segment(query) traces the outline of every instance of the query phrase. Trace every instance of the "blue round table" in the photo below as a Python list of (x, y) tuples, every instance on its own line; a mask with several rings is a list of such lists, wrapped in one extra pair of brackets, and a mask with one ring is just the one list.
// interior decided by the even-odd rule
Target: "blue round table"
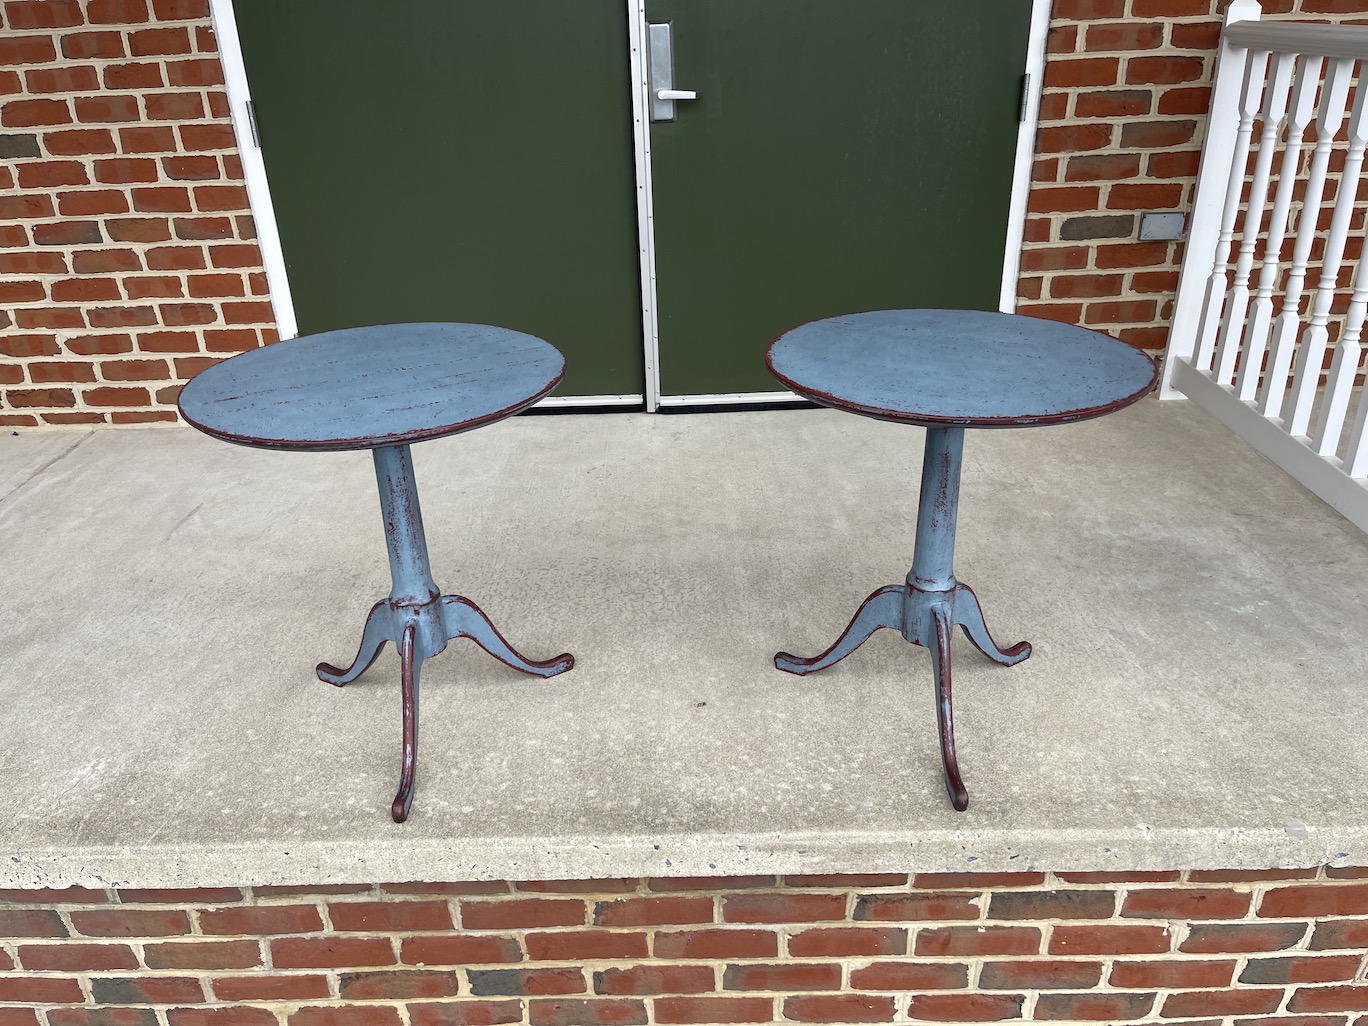
[(848, 656), (879, 628), (896, 628), (908, 642), (929, 648), (933, 660), (938, 726), (945, 783), (955, 810), (966, 810), (969, 798), (958, 765), (953, 726), (950, 638), (956, 624), (982, 653), (1002, 665), (1016, 664), (1031, 655), (1029, 642), (1000, 649), (990, 636), (975, 592), (954, 577), (953, 559), (965, 428), (1005, 428), (1067, 423), (1103, 415), (1134, 403), (1152, 390), (1158, 377), (1155, 362), (1136, 348), (1092, 330), (1017, 315), (961, 310), (891, 310), (844, 315), (803, 324), (772, 342), (765, 358), (772, 373), (790, 389), (821, 404), (870, 417), (927, 428), (912, 568), (903, 584), (882, 587), (866, 599), (838, 639), (825, 651), (808, 659), (781, 652), (774, 657), (776, 668), (800, 675), (823, 669)]
[(432, 578), (410, 449), (413, 442), (459, 433), (511, 416), (548, 394), (563, 377), (565, 361), (559, 350), (535, 336), (493, 326), (455, 323), (411, 323), (347, 329), (296, 338), (237, 355), (202, 372), (185, 385), (177, 402), (187, 422), (224, 441), (266, 449), (328, 451), (370, 449), (374, 462), (392, 577), (392, 593), (371, 607), (356, 656), (346, 669), (320, 662), (315, 672), (324, 681), (340, 687), (362, 675), (389, 641), (400, 655), (403, 729), (400, 783), (391, 811), (396, 822), (406, 820), (412, 803), (416, 768), (419, 672), (423, 661), (442, 652), (450, 640), (465, 637), (514, 669), (548, 678), (572, 668), (575, 659), (567, 653), (545, 661), (530, 660), (513, 649), (478, 606), (463, 596), (441, 594)]

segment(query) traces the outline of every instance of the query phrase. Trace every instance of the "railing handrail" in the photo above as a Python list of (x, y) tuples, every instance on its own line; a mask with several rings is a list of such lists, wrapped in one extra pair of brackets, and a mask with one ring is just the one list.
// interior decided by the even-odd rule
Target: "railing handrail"
[(1352, 59), (1368, 59), (1368, 26), (1348, 26), (1335, 24), (1261, 20), (1236, 21), (1225, 28), (1225, 35), (1230, 45), (1255, 51), (1304, 54), (1329, 58)]

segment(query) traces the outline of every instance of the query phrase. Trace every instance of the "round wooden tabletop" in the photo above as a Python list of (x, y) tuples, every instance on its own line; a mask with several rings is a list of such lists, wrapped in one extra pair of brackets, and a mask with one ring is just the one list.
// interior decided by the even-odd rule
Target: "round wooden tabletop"
[(183, 387), (177, 404), (186, 420), (200, 430), (227, 441), (259, 448), (332, 451), (404, 444), (468, 430), (515, 414), (549, 393), (564, 375), (565, 359), (555, 347), (532, 335), (494, 326), (458, 323), (408, 323), (344, 329), (295, 338), (237, 355), (200, 373)]
[(1139, 400), (1154, 387), (1158, 370), (1153, 360), (1138, 349), (1099, 332), (1046, 320), (1010, 314), (956, 310), (889, 310), (844, 315), (811, 322), (786, 332), (770, 345), (765, 359), (772, 373), (792, 390), (822, 404), (873, 417), (928, 426), (1009, 427), (1071, 422), (1109, 413)]

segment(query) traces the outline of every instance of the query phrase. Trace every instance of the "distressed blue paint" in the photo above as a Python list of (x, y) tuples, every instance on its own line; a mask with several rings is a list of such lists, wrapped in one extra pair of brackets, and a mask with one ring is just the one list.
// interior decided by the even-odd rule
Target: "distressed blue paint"
[(927, 592), (948, 590), (954, 587), (953, 561), (964, 438), (964, 428), (933, 429), (927, 431), (923, 458), (919, 512), (916, 528), (913, 565), (907, 579), (907, 584)]
[(400, 655), (402, 722), (400, 784), (390, 812), (397, 823), (406, 819), (412, 805), (416, 770), (420, 672), (423, 661), (442, 652), (452, 639), (469, 638), (508, 667), (547, 678), (574, 667), (569, 653), (544, 661), (529, 660), (513, 649), (474, 602), (459, 595), (442, 595), (432, 575), (409, 442), (467, 430), (511, 415), (547, 393), (563, 375), (564, 360), (555, 348), (532, 336), (480, 324), (405, 324), (352, 329), (299, 338), (242, 354), (206, 370), (183, 389), (180, 402), (187, 421), (216, 437), (253, 447), (308, 450), (371, 449), (391, 574), (391, 594), (370, 608), (356, 656), (346, 669), (322, 662), (315, 668), (319, 679), (340, 687), (356, 679), (372, 664), (386, 643), (393, 643)]
[(379, 447), (372, 451), (392, 580), (390, 602), (395, 611), (412, 610), (421, 660), (437, 654), (445, 649), (447, 639), (438, 604), (440, 594), (431, 572), (414, 470), (409, 445)]
[(990, 635), (976, 594), (954, 577), (953, 564), (965, 427), (999, 427), (1062, 423), (1101, 415), (1134, 402), (1153, 389), (1158, 370), (1147, 356), (1117, 340), (1085, 329), (1017, 316), (968, 311), (908, 310), (847, 315), (807, 324), (782, 336), (771, 345), (766, 359), (775, 375), (792, 389), (825, 404), (862, 415), (927, 426), (913, 561), (904, 584), (881, 587), (864, 601), (844, 631), (827, 650), (809, 659), (780, 651), (773, 659), (778, 670), (803, 675), (825, 669), (849, 655), (880, 628), (897, 629), (908, 642), (928, 648), (932, 657), (935, 701), (945, 784), (955, 810), (966, 810), (969, 798), (959, 769), (954, 735), (950, 638), (956, 624), (985, 656), (1002, 665), (1014, 665), (1032, 654), (1027, 641), (1002, 650)]
[(513, 415), (543, 397), (562, 379), (565, 363), (560, 351), (535, 336), (488, 325), (448, 323), (412, 323), (336, 330), (251, 350), (204, 371), (183, 387), (178, 403), (185, 420), (217, 438), (254, 447), (296, 450), (346, 450), (417, 441), (457, 433)]
[(1158, 372), (1154, 361), (1137, 349), (1096, 331), (1035, 318), (978, 311), (932, 310), (890, 310), (838, 316), (805, 324), (780, 336), (767, 351), (767, 363), (776, 377), (791, 389), (818, 402), (873, 417), (925, 425), (955, 425), (967, 427), (1010, 427), (1076, 421), (1107, 413), (1138, 400), (1153, 388)]

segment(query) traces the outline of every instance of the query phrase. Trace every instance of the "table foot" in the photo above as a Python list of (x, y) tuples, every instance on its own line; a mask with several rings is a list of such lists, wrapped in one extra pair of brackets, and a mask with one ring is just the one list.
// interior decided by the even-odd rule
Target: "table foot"
[(1021, 641), (1007, 649), (998, 648), (987, 628), (981, 606), (975, 594), (969, 586), (957, 582), (954, 601), (955, 621), (961, 628), (966, 636), (977, 649), (990, 659), (1002, 665), (1011, 666), (1023, 661), (1031, 655), (1032, 647), (1029, 642)]
[(944, 779), (952, 805), (956, 811), (965, 811), (968, 806), (968, 795), (959, 770), (954, 735), (952, 696), (951, 650), (952, 625), (950, 617), (944, 607), (932, 607), (931, 612), (931, 632), (925, 643), (931, 654), (934, 668), (937, 720)]
[(515, 670), (546, 678), (570, 670), (574, 665), (574, 655), (565, 653), (543, 661), (529, 659), (518, 652), (509, 644), (486, 615), (475, 603), (464, 597), (455, 595), (445, 595), (440, 598), (448, 639), (469, 638), (489, 654)]
[(842, 634), (827, 650), (811, 658), (798, 657), (786, 652), (779, 652), (774, 657), (774, 664), (778, 669), (798, 675), (804, 675), (827, 668), (852, 653), (876, 631), (881, 628), (903, 629), (905, 585), (890, 585), (877, 590), (864, 601)]
[(318, 663), (316, 673), (320, 680), (341, 687), (359, 677), (376, 659), (386, 642), (391, 640), (393, 627), (389, 600), (381, 600), (372, 607), (366, 619), (360, 644), (357, 654), (348, 668), (342, 669), (326, 662)]
[(418, 684), (422, 659), (416, 657), (416, 626), (410, 622), (404, 629), (398, 645), (401, 665), (402, 724), (402, 747), (400, 784), (391, 809), (393, 821), (403, 823), (408, 817), (413, 798), (416, 770), (416, 756), (418, 717)]

